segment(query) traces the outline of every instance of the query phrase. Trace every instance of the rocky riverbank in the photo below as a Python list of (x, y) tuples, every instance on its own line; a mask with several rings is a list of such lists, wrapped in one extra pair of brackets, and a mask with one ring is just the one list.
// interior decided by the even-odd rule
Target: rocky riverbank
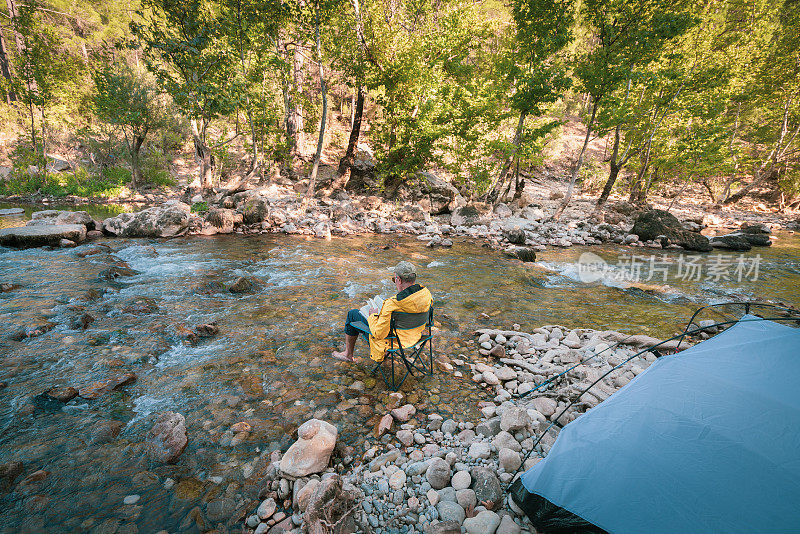
[[(316, 532), (517, 534), (537, 531), (506, 492), (513, 480), (548, 453), (561, 427), (611, 396), (656, 360), (655, 352), (637, 353), (660, 342), (646, 336), (629, 336), (618, 332), (545, 326), (530, 333), (487, 329), (475, 331), (474, 352), (449, 361), (439, 360), (440, 372), (455, 374), (471, 373), (474, 384), (487, 390), (487, 400), (481, 403), (482, 418), (477, 421), (446, 419), (434, 412), (422, 416), (412, 404), (404, 404), (404, 394), (387, 392), (386, 405), (391, 407), (360, 454), (334, 459), (332, 466), (328, 466), (336, 441), (336, 426), (313, 419), (298, 428), (298, 441), (283, 455), (274, 451), (266, 475), (268, 491), (263, 493), (264, 500), (242, 517), (246, 533)], [(677, 342), (658, 345), (661, 353), (676, 349)], [(717, 330), (701, 323), (709, 329), (698, 336), (705, 339)]]
[[(0, 246), (67, 246), (102, 235), (124, 237), (170, 237), (193, 235), (286, 233), (312, 236), (323, 239), (372, 233), (411, 235), (431, 246), (451, 246), (455, 237), (477, 239), (513, 258), (534, 262), (537, 252), (548, 248), (609, 243), (654, 249), (681, 249), (706, 253), (714, 248), (747, 250), (752, 246), (768, 246), (773, 225), (745, 220), (736, 223), (712, 214), (680, 220), (665, 211), (640, 208), (623, 201), (612, 203), (602, 215), (573, 209), (561, 221), (553, 218), (556, 206), (553, 202), (516, 207), (501, 203), (494, 206), (478, 203), (467, 203), (453, 187), (431, 178), (427, 186), (405, 195), (405, 202), (391, 202), (376, 196), (352, 197), (342, 191), (331, 199), (302, 199), (286, 186), (273, 185), (232, 194), (225, 192), (204, 196), (187, 192), (181, 200), (175, 199), (132, 213), (125, 213), (96, 222), (84, 212), (60, 212), (53, 210), (38, 212), (28, 224), (36, 228), (0, 230)], [(77, 233), (65, 223), (77, 218), (86, 226), (86, 234)], [(721, 234), (709, 239), (703, 232)]]

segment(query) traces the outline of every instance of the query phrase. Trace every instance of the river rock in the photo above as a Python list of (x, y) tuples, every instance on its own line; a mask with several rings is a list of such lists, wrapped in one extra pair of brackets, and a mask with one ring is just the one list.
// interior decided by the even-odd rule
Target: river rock
[(416, 413), (416, 409), (412, 404), (407, 404), (400, 407), (391, 410), (391, 415), (397, 420), (401, 422), (406, 422), (410, 420), (412, 416)]
[(518, 441), (509, 433), (505, 431), (501, 431), (495, 437), (492, 441), (492, 445), (494, 445), (498, 450), (502, 448), (509, 448), (515, 451), (521, 451), (521, 447)]
[(524, 244), (527, 238), (526, 234), (524, 230), (518, 227), (514, 227), (506, 231), (505, 237), (510, 243), (520, 245)]
[(480, 222), (481, 214), (474, 206), (468, 205), (452, 210), (451, 220), (450, 224), (453, 226), (471, 226)]
[(260, 198), (253, 198), (246, 201), (239, 209), (242, 215), (244, 224), (255, 224), (263, 221), (269, 216), (269, 208), (267, 202)]
[(477, 467), (472, 471), (473, 483), (472, 488), (475, 492), (478, 503), (483, 505), (492, 510), (502, 502), (502, 491), (500, 482), (495, 474), (487, 468), (483, 467)]
[(455, 187), (443, 179), (429, 172), (419, 172), (408, 183), (402, 183), (398, 189), (398, 196), (413, 201), (422, 203), (423, 199), (428, 204), (431, 215), (438, 215), (450, 212), (464, 203), (464, 199)]
[(737, 235), (743, 238), (749, 242), (753, 246), (771, 246), (772, 242), (768, 234), (755, 232), (751, 233), (742, 231), (732, 235)]
[(426, 478), (433, 489), (439, 490), (446, 487), (450, 484), (451, 476), (451, 468), (448, 462), (440, 458), (435, 458), (430, 464), (426, 472)]
[(520, 467), (521, 463), (520, 453), (508, 448), (501, 448), (498, 454), (499, 464), (501, 468), (508, 472), (514, 472)]
[(245, 277), (241, 276), (236, 279), (228, 288), (229, 292), (237, 294), (245, 293), (253, 291), (255, 286), (253, 282), (249, 279)]
[(23, 472), (24, 468), (22, 462), (16, 461), (8, 461), (0, 465), (0, 493), (4, 493), (8, 491), (12, 488), (17, 477)]
[(46, 246), (60, 246), (62, 240), (68, 240), (78, 244), (86, 239), (86, 226), (77, 224), (64, 224), (54, 225), (38, 225), (0, 229), (0, 245), (17, 248), (26, 248)]
[(78, 395), (83, 398), (90, 400), (95, 399), (110, 391), (118, 389), (135, 381), (138, 376), (134, 373), (126, 373), (124, 374), (93, 383), (83, 387), (78, 390)]
[(453, 476), (451, 481), (451, 485), (455, 490), (459, 490), (468, 488), (471, 484), (471, 477), (468, 471), (457, 471)]
[[(350, 484), (344, 482), (338, 474), (332, 474), (320, 481), (310, 498), (306, 509), (303, 515), (303, 521), (309, 533), (322, 533), (327, 531), (323, 524), (337, 524), (337, 532), (355, 532), (354, 513), (354, 503), (357, 497), (357, 489)], [(286, 527), (290, 527), (291, 523)]]
[(512, 432), (526, 428), (532, 423), (530, 416), (528, 414), (526, 409), (516, 406), (512, 406), (505, 409), (502, 414), (500, 426), (503, 431)]
[(466, 516), (465, 511), (457, 502), (447, 501), (441, 501), (436, 505), (436, 509), (439, 515), (439, 518), (443, 521), (455, 521), (460, 525), (463, 523)]
[(537, 397), (532, 400), (533, 407), (544, 416), (549, 418), (550, 416), (554, 414), (557, 408), (557, 404), (555, 400), (545, 397)]
[(749, 251), (752, 247), (749, 241), (740, 234), (728, 234), (710, 238), (709, 242), (712, 247), (736, 251)]
[(68, 402), (72, 399), (78, 395), (78, 390), (73, 387), (69, 386), (67, 387), (56, 387), (52, 388), (46, 392), (46, 395), (56, 400), (60, 401), (64, 403)]
[(381, 437), (384, 433), (390, 430), (393, 424), (394, 420), (391, 414), (385, 414), (379, 422), (377, 426), (376, 433), (377, 437)]
[[(506, 352), (505, 347), (501, 344), (497, 344), (489, 350), (489, 355), (497, 359), (503, 358), (506, 356)], [(496, 380), (496, 375), (495, 378)]]
[(99, 421), (92, 425), (90, 432), (90, 441), (95, 444), (107, 443), (113, 441), (120, 433), (124, 425), (122, 422), (113, 420), (102, 420), (104, 421)]
[(107, 234), (122, 237), (171, 237), (182, 233), (188, 228), (190, 207), (185, 204), (174, 201), (169, 201), (161, 206), (149, 208), (136, 213), (123, 213), (115, 217), (104, 219), (102, 226), (103, 232)]
[(53, 225), (74, 224), (82, 225), (94, 230), (94, 221), (90, 215), (85, 211), (48, 210), (34, 212), (31, 216), (31, 220), (25, 226)]
[(521, 534), (521, 527), (516, 523), (514, 521), (512, 516), (507, 514), (502, 517), (500, 524), (497, 529), (495, 534)]
[[(213, 209), (209, 210), (204, 219), (215, 228), (218, 233), (228, 234), (234, 232), (234, 227), (237, 221), (237, 214), (232, 209), (219, 208), (221, 209)], [(242, 215), (238, 213), (238, 217), (241, 222), (242, 219)]]
[(22, 208), (7, 208), (3, 209), (0, 209), (0, 217), (5, 216), (14, 216), (23, 215), (26, 211)]
[(273, 498), (268, 498), (261, 503), (258, 508), (256, 513), (261, 520), (266, 520), (272, 517), (275, 512), (277, 508), (277, 504)]
[(188, 443), (188, 436), (185, 424), (185, 419), (181, 414), (169, 411), (160, 414), (147, 436), (146, 451), (151, 458), (162, 463), (174, 463), (185, 449)]
[(706, 252), (713, 250), (707, 238), (700, 234), (686, 230), (675, 216), (666, 211), (654, 209), (640, 213), (637, 217), (631, 232), (639, 237), (641, 241), (649, 241), (654, 240), (660, 236), (665, 236), (670, 242), (675, 243), (687, 250)]
[(312, 419), (302, 424), (298, 429), (298, 440), (287, 451), (281, 460), (279, 467), (283, 474), (294, 477), (301, 477), (323, 471), (327, 466), (336, 443), (338, 432), (337, 428), (329, 423), (318, 419)]
[(399, 430), (396, 434), (397, 439), (406, 447), (411, 446), (414, 442), (414, 438), (413, 433), (409, 430)]
[(298, 491), (297, 491), (294, 497), (294, 507), (302, 513), (306, 510), (309, 500), (319, 483), (319, 480), (315, 479), (311, 479)]
[(236, 507), (236, 501), (229, 498), (218, 498), (210, 501), (206, 508), (206, 514), (209, 520), (210, 521), (215, 523), (230, 518)]
[(441, 521), (435, 524), (428, 525), (425, 530), (425, 534), (461, 534), (461, 524), (455, 520), (447, 520), (445, 521)]
[(402, 488), (406, 485), (407, 476), (405, 472), (401, 470), (398, 470), (391, 475), (388, 480), (389, 486), (393, 489), (397, 490)]
[(485, 442), (476, 442), (471, 444), (468, 451), (468, 455), (470, 458), (481, 459), (488, 459), (491, 455), (491, 451), (490, 444)]
[(494, 534), (501, 522), (500, 518), (495, 512), (488, 510), (479, 512), (475, 517), (465, 519), (463, 525), (468, 534)]

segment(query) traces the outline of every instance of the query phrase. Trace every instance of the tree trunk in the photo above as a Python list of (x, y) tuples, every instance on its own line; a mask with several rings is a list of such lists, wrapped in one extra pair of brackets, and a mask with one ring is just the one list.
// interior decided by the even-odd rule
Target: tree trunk
[(319, 14), (317, 11), (316, 22), (316, 47), (322, 103), (322, 115), (320, 121), (318, 141), (311, 172), (309, 179), (308, 189), (306, 193), (306, 198), (312, 198), (314, 194), (314, 190), (324, 143), (324, 138), (326, 126), (328, 108), (327, 93), (324, 75), (320, 34)]
[(144, 182), (140, 164), (140, 153), (142, 145), (145, 140), (146, 132), (145, 134), (135, 136), (131, 149), (132, 186), (135, 188), (139, 186)]
[(209, 189), (213, 187), (213, 170), (214, 162), (211, 150), (207, 145), (205, 141), (205, 135), (206, 127), (205, 122), (202, 129), (198, 129), (198, 127), (196, 119), (191, 119), (191, 123), (193, 139), (196, 155), (200, 161), (201, 168), (200, 177), (200, 186), (204, 189)]
[(292, 158), (300, 158), (304, 157), (305, 143), (302, 102), (299, 97), (302, 85), (302, 74), (304, 63), (304, 58), (302, 54), (302, 46), (298, 44), (295, 47), (293, 58), (293, 85), (289, 93), (289, 112), (287, 132), (292, 137)]
[(364, 102), (366, 90), (364, 86), (359, 84), (357, 91), (354, 93), (355, 103), (353, 110), (353, 117), (351, 130), (347, 148), (345, 154), (341, 159), (339, 163), (333, 185), (333, 189), (344, 189), (349, 179), (355, 158), (355, 153), (359, 137), (363, 113)]
[(618, 162), (619, 147), (620, 139), (620, 125), (616, 125), (615, 131), (614, 144), (610, 161), (610, 173), (602, 192), (597, 202), (597, 207), (601, 207), (606, 202), (615, 183), (621, 167)]
[[(507, 158), (499, 174), (497, 179), (489, 190), (486, 197), (488, 202), (494, 202), (502, 197), (501, 192), (517, 155), (517, 152), (521, 143), (524, 123), (527, 116), (527, 111), (521, 111), (518, 123), (512, 143), (514, 146), (513, 152)], [(510, 183), (508, 189), (510, 191)]]
[(583, 162), (585, 152), (589, 142), (592, 129), (595, 120), (599, 101), (593, 99), (592, 108), (592, 113), (587, 128), (585, 139), (575, 166), (573, 169), (569, 185), (564, 199), (555, 214), (554, 219), (558, 220), (566, 208), (571, 198), (578, 175)]
[(7, 50), (5, 37), (2, 29), (2, 25), (0, 25), (0, 71), (5, 79), (6, 79), (9, 87), (6, 93), (6, 99), (8, 104), (10, 105), (17, 100), (17, 96), (11, 87), (12, 81), (12, 69)]

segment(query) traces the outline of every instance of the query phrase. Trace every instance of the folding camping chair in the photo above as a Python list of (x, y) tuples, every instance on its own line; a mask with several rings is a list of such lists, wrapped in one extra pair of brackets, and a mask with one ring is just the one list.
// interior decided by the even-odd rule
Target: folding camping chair
[[(377, 364), (371, 374), (380, 372), (388, 389), (396, 391), (400, 388), (408, 376), (417, 373), (433, 375), (432, 329), (433, 325), (433, 307), (431, 306), (428, 311), (417, 313), (412, 313), (393, 311), (390, 320), (390, 329), (388, 339), (391, 344), (383, 361)], [(410, 330), (425, 325), (428, 331), (423, 330), (421, 337), (414, 345), (405, 348), (399, 343), (398, 330)], [(350, 325), (361, 331), (364, 336), (368, 338), (370, 327), (362, 322), (355, 322)], [(395, 373), (395, 357), (405, 366), (400, 368), (401, 372), (405, 367), (405, 372), (398, 383)], [(382, 365), (387, 359), (391, 362), (388, 375), (384, 370)], [(428, 347), (428, 358), (424, 354), (424, 349)]]

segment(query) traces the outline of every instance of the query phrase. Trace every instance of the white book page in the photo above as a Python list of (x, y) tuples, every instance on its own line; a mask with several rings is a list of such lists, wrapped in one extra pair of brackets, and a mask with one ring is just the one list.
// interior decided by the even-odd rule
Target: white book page
[(385, 299), (382, 295), (376, 295), (375, 297), (368, 299), (366, 304), (361, 308), (359, 310), (361, 314), (365, 317), (369, 317), (370, 310), (375, 309), (380, 310)]

